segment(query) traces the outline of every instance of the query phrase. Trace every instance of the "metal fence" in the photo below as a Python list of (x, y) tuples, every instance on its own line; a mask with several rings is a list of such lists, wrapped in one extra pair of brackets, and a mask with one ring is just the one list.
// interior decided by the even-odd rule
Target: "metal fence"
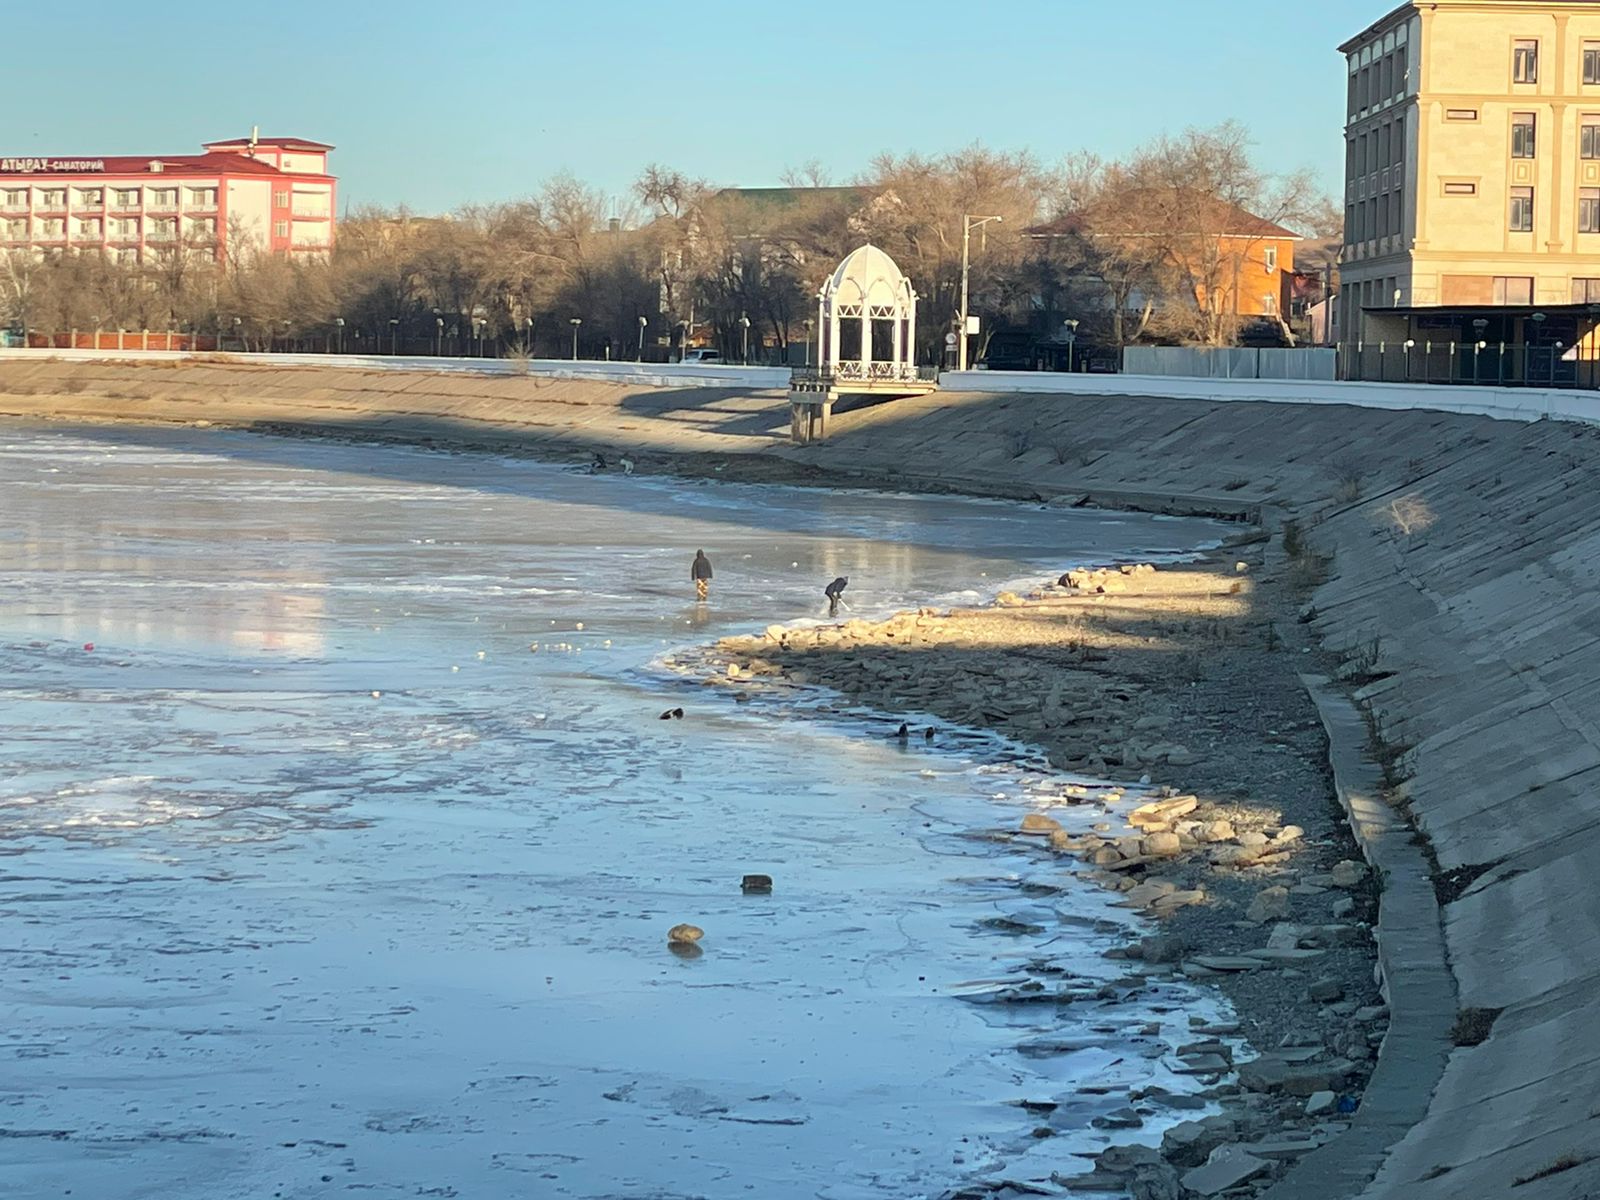
[(1122, 369), (1124, 373), (1133, 375), (1220, 379), (1262, 379), (1332, 381), (1336, 376), (1336, 351), (1325, 348), (1222, 348), (1131, 346), (1124, 350)]
[(1351, 381), (1479, 386), (1561, 388), (1580, 390), (1600, 390), (1600, 360), (1580, 357), (1576, 346), (1414, 341), (1408, 342), (1353, 343), (1340, 348), (1339, 377)]

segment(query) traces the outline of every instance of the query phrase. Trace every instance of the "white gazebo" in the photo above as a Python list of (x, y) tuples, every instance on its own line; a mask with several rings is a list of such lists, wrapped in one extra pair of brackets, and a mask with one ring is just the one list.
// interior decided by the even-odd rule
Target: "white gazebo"
[(833, 404), (844, 394), (869, 394), (886, 398), (923, 394), (936, 388), (934, 369), (917, 367), (914, 360), (917, 296), (910, 282), (887, 253), (869, 243), (847, 255), (817, 294), (819, 341), (816, 367), (796, 368), (791, 379), (791, 425), (795, 440), (805, 442), (824, 435)]

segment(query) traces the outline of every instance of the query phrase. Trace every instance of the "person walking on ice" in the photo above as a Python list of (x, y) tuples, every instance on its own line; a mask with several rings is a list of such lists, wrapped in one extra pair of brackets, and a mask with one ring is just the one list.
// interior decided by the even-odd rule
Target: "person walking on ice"
[(702, 602), (707, 601), (709, 589), (709, 583), (713, 576), (712, 565), (702, 549), (697, 551), (691, 567), (691, 577), (695, 585), (697, 599)]

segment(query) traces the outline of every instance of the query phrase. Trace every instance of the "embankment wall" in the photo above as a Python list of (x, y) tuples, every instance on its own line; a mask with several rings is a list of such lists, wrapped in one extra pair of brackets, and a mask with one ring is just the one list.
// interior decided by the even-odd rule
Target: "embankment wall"
[(1293, 516), (1316, 553), (1329, 556), (1328, 579), (1307, 596), (1309, 622), (1328, 646), (1349, 651), (1366, 680), (1359, 693), (1403, 782), (1398, 793), (1431, 846), (1458, 1006), (1494, 1019), (1482, 1043), (1454, 1048), (1424, 1118), (1393, 1148), (1364, 1196), (1424, 1200), (1488, 1197), (1567, 1200), (1600, 1193), (1600, 773), (1600, 429), (1579, 422), (1512, 420), (1401, 408), (1231, 400), (950, 391), (839, 415), (829, 442), (790, 447), (783, 393), (703, 389), (648, 390), (618, 383), (268, 367), (0, 361), (0, 414), (82, 420), (188, 421), (530, 447), (552, 454), (618, 448), (702, 471), (737, 462), (880, 486), (935, 488), (1072, 503), (1088, 496), (1146, 507)]

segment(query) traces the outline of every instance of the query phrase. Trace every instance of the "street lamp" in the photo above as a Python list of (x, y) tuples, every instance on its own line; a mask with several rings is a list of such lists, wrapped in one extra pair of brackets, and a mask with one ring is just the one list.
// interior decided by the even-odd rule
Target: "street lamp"
[(398, 330), (400, 323), (399, 318), (391, 318), (388, 322), (391, 334), (391, 356), (398, 355)]
[(478, 356), (483, 357), (484, 343), (483, 330), (486, 323), (486, 319), (474, 317), (473, 320), (473, 327), (478, 345)]
[(578, 344), (579, 328), (582, 323), (582, 319), (574, 317), (569, 319), (569, 323), (572, 327), (572, 360), (576, 361), (578, 357)]
[(681, 330), (680, 345), (680, 362), (684, 361), (689, 347), (689, 342), (691, 326), (689, 320), (681, 320), (677, 323), (677, 327)]
[(811, 318), (806, 318), (804, 322), (804, 327), (806, 332), (805, 351), (805, 361), (804, 365), (808, 367), (811, 365), (811, 344), (814, 322)]
[(973, 229), (983, 229), (989, 222), (999, 222), (1004, 219), (999, 216), (975, 216), (963, 214), (962, 251), (958, 343), (958, 370), (967, 370), (967, 343), (970, 261), (970, 234)]
[(338, 353), (342, 355), (344, 351), (344, 332), (345, 322), (342, 317), (334, 317), (334, 324), (336, 328), (338, 349)]
[(638, 318), (639, 333), (638, 338), (638, 349), (636, 357), (636, 362), (642, 362), (642, 351), (646, 328), (648, 324), (648, 317), (641, 314)]
[(749, 331), (751, 323), (747, 315), (742, 314), (739, 320), (739, 324), (741, 328), (742, 344), (741, 360), (742, 364), (748, 365), (748, 343)]
[(1077, 333), (1080, 323), (1078, 319), (1068, 319), (1063, 321), (1068, 350), (1068, 362), (1067, 369), (1068, 373), (1073, 373), (1075, 366), (1074, 353)]
[(1409, 338), (1403, 343), (1405, 351), (1405, 378), (1408, 383), (1411, 379), (1412, 375), (1411, 366), (1411, 353), (1416, 344), (1415, 340)]
[(442, 355), (442, 342), (444, 326), (444, 322), (441, 315), (437, 315), (437, 310), (435, 310), (436, 315), (435, 318), (436, 334), (435, 339), (435, 356), (438, 357)]

